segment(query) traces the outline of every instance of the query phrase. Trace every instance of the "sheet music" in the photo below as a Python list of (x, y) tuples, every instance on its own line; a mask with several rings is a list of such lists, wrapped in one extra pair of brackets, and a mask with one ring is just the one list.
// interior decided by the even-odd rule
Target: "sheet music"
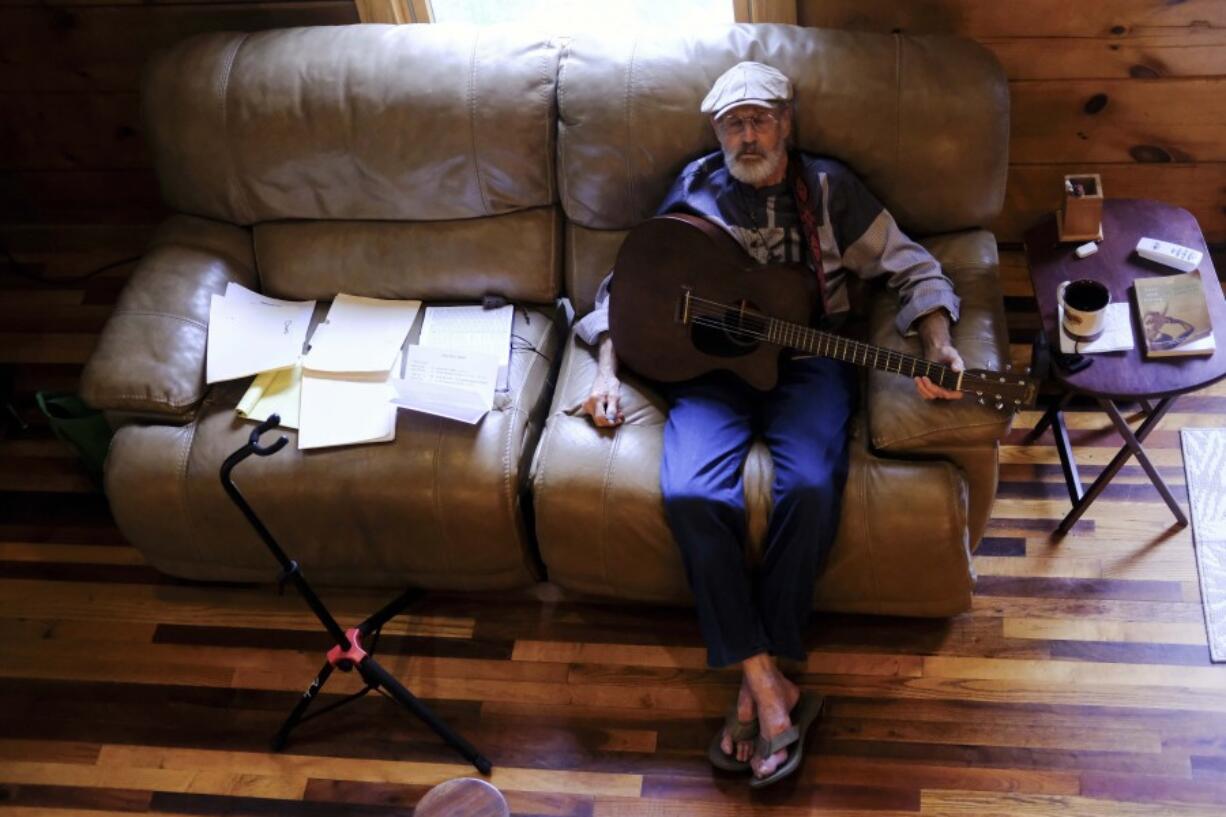
[(337, 294), (324, 321), (317, 328), (311, 342), (311, 347), (303, 362), (304, 369), (317, 373), (389, 373), (421, 305), (420, 300), (389, 300)]
[(278, 302), (274, 300), (252, 299), (240, 294), (234, 298), (213, 294), (210, 299), (209, 327), (206, 348), (206, 382), (214, 383), (292, 366), (300, 356), (313, 309), (313, 302)]

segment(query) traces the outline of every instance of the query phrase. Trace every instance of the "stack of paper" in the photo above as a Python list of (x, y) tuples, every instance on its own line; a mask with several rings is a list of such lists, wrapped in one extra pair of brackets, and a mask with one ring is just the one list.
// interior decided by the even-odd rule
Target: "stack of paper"
[(209, 326), (206, 351), (206, 383), (214, 383), (293, 366), (300, 357), (314, 307), (315, 301), (293, 302), (267, 297), (231, 282), (223, 295), (211, 295)]
[(508, 376), (513, 305), (488, 311), (480, 306), (430, 307), (426, 309), (419, 345), (409, 346), (405, 378), (393, 380), (396, 404), (402, 407), (472, 424), (477, 422), (492, 408), (495, 388), (506, 388)]
[(421, 304), (418, 300), (381, 300), (340, 294), (335, 299), (324, 322), (316, 329), (309, 352), (303, 360), (301, 407), (298, 447), (304, 449), (351, 444), (389, 441), (395, 438), (396, 407), (391, 401), (395, 393), (389, 384), (391, 372)]
[(223, 296), (212, 296), (205, 376), (209, 383), (257, 375), (236, 408), (238, 415), (261, 422), (274, 412), (281, 416), (281, 425), (298, 429), (299, 449), (394, 440), (396, 407), (392, 402), (391, 371), (421, 305), (419, 301), (397, 301), (338, 295), (312, 337), (310, 351), (303, 357), (303, 346), (316, 302), (289, 302), (264, 296), (231, 283)]

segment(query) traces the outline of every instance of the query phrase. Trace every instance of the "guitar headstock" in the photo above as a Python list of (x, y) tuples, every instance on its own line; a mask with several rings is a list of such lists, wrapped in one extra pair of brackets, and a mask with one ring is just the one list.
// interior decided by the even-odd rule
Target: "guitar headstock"
[(1010, 372), (999, 372), (982, 369), (969, 369), (964, 372), (962, 379), (961, 390), (977, 398), (981, 405), (992, 405), (1000, 411), (1014, 411), (1035, 406), (1038, 394), (1038, 383), (1026, 375)]

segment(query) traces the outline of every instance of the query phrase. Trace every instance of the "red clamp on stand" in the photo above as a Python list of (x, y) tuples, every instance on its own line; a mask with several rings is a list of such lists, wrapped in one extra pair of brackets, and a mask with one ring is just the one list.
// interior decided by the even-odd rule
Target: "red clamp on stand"
[(349, 643), (348, 649), (343, 649), (338, 645), (333, 647), (327, 654), (327, 660), (331, 666), (346, 672), (351, 670), (367, 657), (367, 652), (362, 648), (360, 641), (362, 634), (358, 627), (347, 630), (345, 635)]
[[(425, 724), (480, 772), (489, 775), (492, 763), (444, 722), (379, 664), (374, 655), (382, 626), (403, 611), (423, 594), (412, 587), (368, 617), (358, 626), (344, 631), (306, 581), (298, 564), (287, 556), (241, 494), (230, 475), (236, 465), (251, 455), (265, 457), (273, 455), (288, 443), (288, 438), (282, 435), (271, 446), (260, 445), (259, 436), (279, 425), (280, 418), (274, 414), (251, 432), (248, 443), (230, 455), (222, 465), (220, 474), (223, 487), (271, 552), (283, 570), (277, 579), (279, 590), (291, 581), (330, 636), (335, 646), (327, 652), (327, 660), (270, 743), (274, 752), (284, 748), (293, 729), (300, 724), (360, 698), (372, 691), (384, 693)], [(356, 670), (366, 683), (362, 690), (307, 714), (308, 710), (335, 669), (345, 672)], [(367, 635), (372, 636), (369, 648), (363, 648), (360, 640)]]

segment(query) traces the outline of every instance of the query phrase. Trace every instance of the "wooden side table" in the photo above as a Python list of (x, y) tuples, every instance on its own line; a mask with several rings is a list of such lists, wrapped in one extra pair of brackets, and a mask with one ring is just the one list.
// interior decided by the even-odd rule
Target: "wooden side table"
[[(1134, 455), (1182, 527), (1188, 520), (1141, 445), (1179, 395), (1200, 389), (1226, 376), (1226, 302), (1198, 223), (1188, 211), (1156, 201), (1115, 199), (1103, 202), (1103, 238), (1097, 253), (1081, 260), (1074, 256), (1075, 243), (1059, 244), (1055, 215), (1049, 216), (1026, 233), (1024, 240), (1036, 302), (1053, 358), (1051, 377), (1063, 392), (1048, 409), (1026, 440), (1033, 441), (1048, 427), (1052, 429), (1073, 508), (1058, 525), (1057, 533), (1067, 533), (1130, 457)], [(1218, 347), (1213, 355), (1147, 359), (1132, 284), (1136, 278), (1161, 276), (1174, 271), (1136, 256), (1134, 249), (1141, 236), (1182, 244), (1205, 253), (1200, 269)], [(1057, 365), (1058, 339), (1056, 289), (1063, 280), (1093, 279), (1107, 286), (1113, 302), (1128, 302), (1135, 344), (1131, 350), (1090, 355), (1094, 362), (1076, 373), (1066, 372)], [(1091, 396), (1110, 418), (1125, 444), (1087, 490), (1083, 490), (1062, 412), (1075, 395)], [(1116, 403), (1139, 402), (1145, 415), (1135, 434), (1120, 412)]]

